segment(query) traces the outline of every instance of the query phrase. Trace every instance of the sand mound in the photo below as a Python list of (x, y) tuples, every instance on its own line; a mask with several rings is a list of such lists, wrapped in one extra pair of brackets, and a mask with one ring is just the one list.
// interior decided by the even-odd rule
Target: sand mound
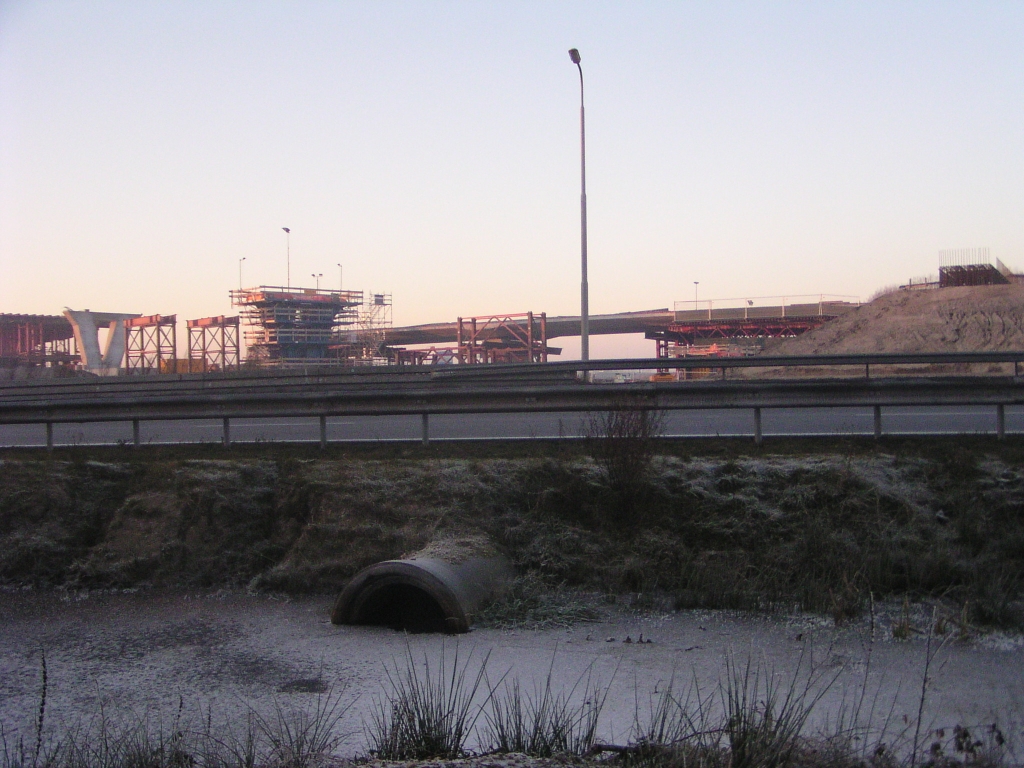
[(866, 353), (962, 352), (1000, 350), (1024, 350), (1024, 285), (999, 285), (915, 291), (900, 291), (883, 296), (844, 315), (817, 329), (795, 338), (775, 340), (766, 346), (764, 355), (796, 355)]

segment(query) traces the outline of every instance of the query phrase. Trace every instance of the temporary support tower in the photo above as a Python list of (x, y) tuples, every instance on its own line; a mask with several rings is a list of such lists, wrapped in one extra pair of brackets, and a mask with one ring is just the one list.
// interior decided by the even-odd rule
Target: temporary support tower
[(217, 316), (188, 320), (189, 347), (188, 352), (190, 371), (236, 370), (240, 367), (241, 356), (239, 326), (240, 317)]
[(433, 346), (428, 349), (394, 349), (399, 364), (482, 364), (524, 362), (547, 362), (549, 353), (557, 354), (560, 350), (551, 350), (547, 344), (547, 324), (546, 313), (525, 312), (512, 314), (458, 318), (457, 323), (456, 345), (451, 347), (439, 347)]
[(160, 372), (165, 366), (164, 361), (173, 360), (176, 354), (176, 315), (152, 315), (125, 319), (125, 367), (129, 373)]
[(547, 362), (548, 351), (546, 329), (546, 313), (541, 313), (536, 321), (533, 311), (499, 316), (458, 318), (457, 343), (463, 363), (472, 364), (507, 362)]

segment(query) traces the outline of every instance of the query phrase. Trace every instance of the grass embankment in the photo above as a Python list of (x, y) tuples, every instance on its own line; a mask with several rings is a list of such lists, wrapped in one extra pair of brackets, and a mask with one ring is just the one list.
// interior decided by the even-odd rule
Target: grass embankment
[(777, 442), (758, 449), (744, 441), (659, 442), (651, 461), (622, 460), (596, 443), (472, 445), (317, 450), (280, 446), (239, 448), (77, 449), (57, 453), (7, 452), (0, 464), (0, 582), (10, 586), (89, 588), (161, 587), (174, 588), (246, 587), (287, 592), (332, 592), (368, 563), (413, 553), (436, 539), (486, 534), (510, 555), (523, 576), (502, 608), (505, 619), (528, 619), (551, 607), (544, 596), (561, 587), (671, 601), (676, 607), (801, 608), (832, 614), (838, 621), (857, 614), (872, 596), (942, 597), (959, 619), (989, 625), (1024, 626), (1024, 441), (932, 438), (926, 440)]

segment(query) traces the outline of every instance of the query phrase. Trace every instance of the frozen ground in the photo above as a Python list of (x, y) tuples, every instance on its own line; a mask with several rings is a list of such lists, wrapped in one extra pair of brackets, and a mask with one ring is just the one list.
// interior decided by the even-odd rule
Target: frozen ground
[[(800, 668), (838, 676), (817, 710), (817, 726), (860, 698), (867, 679), (863, 708), (878, 727), (888, 720), (892, 734), (909, 727), (917, 716), (927, 642), (917, 632), (909, 641), (894, 641), (884, 610), (876, 623), (876, 641), (871, 644), (867, 619), (838, 630), (822, 617), (763, 616), (714, 611), (635, 615), (619, 610), (610, 612), (608, 620), (567, 629), (528, 631), (480, 629), (458, 639), (431, 635), (407, 636), (383, 628), (331, 626), (329, 598), (283, 600), (237, 593), (160, 595), (148, 593), (63, 596), (55, 592), (0, 593), (0, 722), (8, 735), (17, 730), (31, 735), (38, 712), (41, 650), (45, 649), (49, 678), (46, 719), (49, 728), (61, 728), (106, 713), (127, 712), (171, 719), (182, 701), (189, 716), (231, 718), (251, 707), (263, 712), (308, 706), (326, 686), (355, 702), (338, 725), (348, 733), (341, 752), (354, 755), (365, 750), (364, 724), (375, 697), (384, 692), (386, 666), (402, 661), (408, 645), (417, 660), (457, 652), (473, 666), (489, 652), (488, 673), (493, 680), (510, 671), (529, 690), (546, 676), (555, 653), (554, 676), (559, 685), (571, 685), (592, 665), (594, 677), (613, 684), (601, 726), (602, 739), (625, 742), (636, 711), (675, 674), (678, 689), (696, 679), (705, 693), (714, 692), (730, 656), (742, 665), (751, 657), (787, 680)], [(1021, 744), (1024, 707), (1024, 648), (1017, 637), (989, 635), (977, 639), (946, 641), (935, 656), (926, 700), (925, 727), (951, 729), (956, 723), (977, 727), (997, 722), (1012, 743)], [(627, 636), (636, 642), (641, 634), (652, 643), (623, 643)], [(917, 626), (926, 626), (923, 614), (914, 618)]]

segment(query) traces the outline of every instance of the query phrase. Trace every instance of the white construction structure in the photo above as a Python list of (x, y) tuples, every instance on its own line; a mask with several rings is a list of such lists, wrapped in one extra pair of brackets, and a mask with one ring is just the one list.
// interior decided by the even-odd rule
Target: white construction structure
[[(125, 320), (140, 317), (140, 313), (111, 313), (73, 310), (65, 308), (64, 314), (72, 326), (84, 370), (99, 376), (118, 376), (125, 355), (126, 343)], [(99, 328), (105, 325), (108, 331), (101, 353), (99, 342)]]

